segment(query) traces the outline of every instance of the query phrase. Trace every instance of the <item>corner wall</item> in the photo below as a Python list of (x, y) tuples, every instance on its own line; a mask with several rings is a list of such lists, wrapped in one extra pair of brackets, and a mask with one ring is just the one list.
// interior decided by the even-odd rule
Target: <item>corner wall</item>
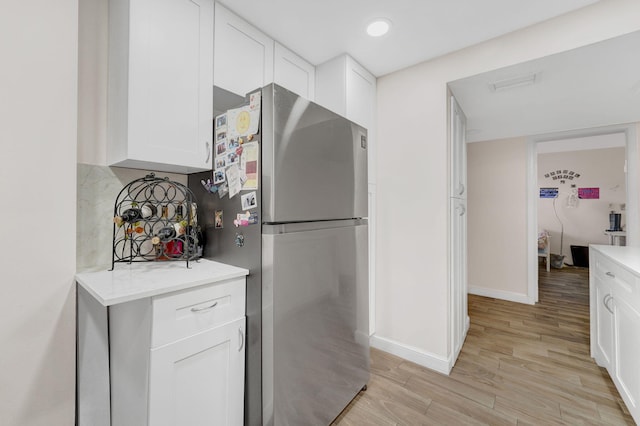
[(36, 0), (3, 2), (0, 20), (2, 66), (0, 70), (0, 140), (4, 149), (0, 159), (0, 193), (3, 201), (0, 212), (3, 229), (0, 263), (0, 313), (0, 424), (10, 426), (30, 426), (73, 425), (75, 417), (75, 327), (76, 191), (78, 0)]

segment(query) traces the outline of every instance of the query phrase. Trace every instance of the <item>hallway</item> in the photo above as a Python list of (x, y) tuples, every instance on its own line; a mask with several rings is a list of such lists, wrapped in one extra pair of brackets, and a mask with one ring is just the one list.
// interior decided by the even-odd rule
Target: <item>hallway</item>
[(463, 425), (541, 425), (634, 425), (633, 421), (606, 371), (595, 364), (589, 353), (589, 304), (588, 269), (568, 267), (547, 271), (542, 267), (539, 271), (539, 303), (533, 306), (469, 295), (470, 328), (458, 361), (448, 377), (381, 351), (371, 349), (371, 377), (367, 391), (360, 394), (336, 421), (335, 425), (434, 425), (438, 424)]

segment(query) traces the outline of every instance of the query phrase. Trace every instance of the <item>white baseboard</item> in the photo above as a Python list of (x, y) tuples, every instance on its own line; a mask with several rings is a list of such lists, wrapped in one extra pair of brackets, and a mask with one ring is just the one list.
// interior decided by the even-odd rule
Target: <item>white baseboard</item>
[(487, 297), (509, 301), (520, 303), (532, 305), (536, 303), (529, 299), (527, 294), (516, 293), (507, 291), (491, 289), (486, 288), (469, 286), (468, 289), (468, 293), (470, 294)]
[(370, 345), (375, 348), (392, 354), (422, 366), (444, 374), (448, 375), (450, 371), (450, 360), (414, 347), (409, 346), (389, 339), (378, 336), (374, 334), (370, 339)]

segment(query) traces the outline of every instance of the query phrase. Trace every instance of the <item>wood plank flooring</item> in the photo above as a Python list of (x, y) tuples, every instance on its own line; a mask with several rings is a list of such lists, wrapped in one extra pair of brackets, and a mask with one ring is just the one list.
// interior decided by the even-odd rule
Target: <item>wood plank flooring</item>
[(449, 377), (375, 349), (371, 349), (371, 377), (367, 390), (358, 395), (333, 424), (342, 426), (359, 425), (635, 425), (606, 371), (596, 365), (590, 356), (589, 339), (588, 269), (566, 267), (550, 270), (540, 269), (539, 303), (533, 306), (469, 295), (470, 328), (459, 358)]

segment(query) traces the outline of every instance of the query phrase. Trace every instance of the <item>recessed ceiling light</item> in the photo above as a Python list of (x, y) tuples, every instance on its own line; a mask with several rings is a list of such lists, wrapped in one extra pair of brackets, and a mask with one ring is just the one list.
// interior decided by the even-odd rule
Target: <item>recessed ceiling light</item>
[(382, 18), (377, 18), (370, 23), (367, 27), (367, 34), (373, 37), (379, 37), (387, 33), (391, 27), (391, 23), (388, 19)]

